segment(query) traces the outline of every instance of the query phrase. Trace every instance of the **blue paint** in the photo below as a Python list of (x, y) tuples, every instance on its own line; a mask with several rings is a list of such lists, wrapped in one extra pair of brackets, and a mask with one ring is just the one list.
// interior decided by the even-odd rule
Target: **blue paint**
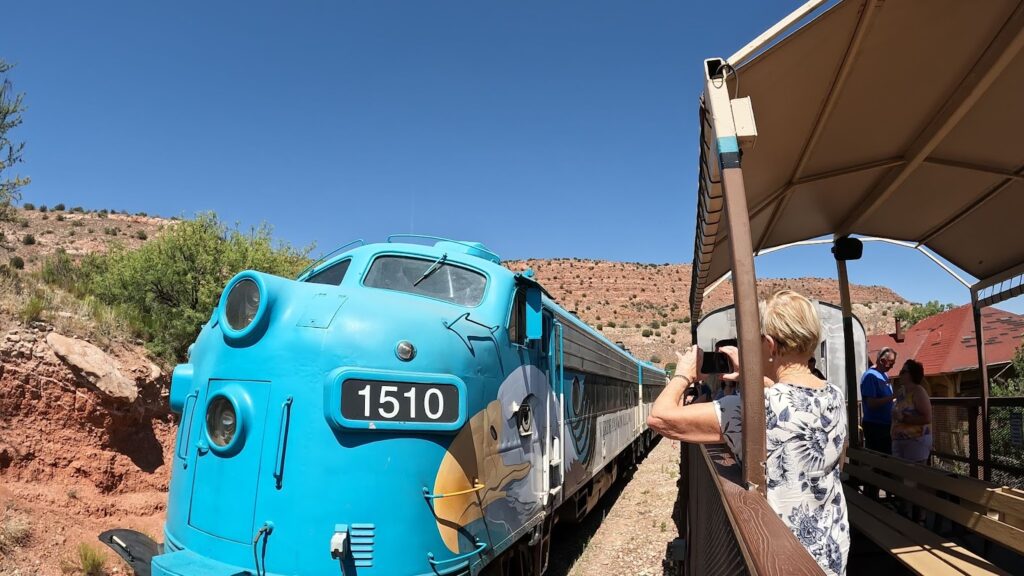
[[(582, 382), (586, 376), (564, 368), (562, 323), (570, 323), (597, 340), (610, 342), (542, 294), (535, 282), (529, 308), (545, 315), (552, 342), (510, 343), (507, 330), (513, 295), (525, 285), (481, 244), (443, 241), (431, 246), (391, 242), (357, 247), (331, 257), (314, 272), (351, 258), (348, 271), (339, 286), (302, 282), (250, 271), (240, 273), (227, 284), (219, 305), (193, 345), (188, 362), (174, 369), (170, 394), (171, 408), (182, 415), (175, 448), (165, 530), (165, 553), (153, 559), (153, 575), (222, 576), (256, 570), (253, 540), (261, 526), (275, 526), (255, 546), (262, 574), (340, 575), (339, 560), (332, 558), (328, 543), (339, 525), (348, 526), (350, 547), (342, 561), (347, 576), (476, 572), (544, 519), (543, 506), (532, 486), (541, 478), (542, 426), (556, 426), (560, 391), (566, 391), (564, 430), (548, 430), (568, 446), (582, 443), (580, 454), (592, 458), (594, 419), (574, 415), (569, 396), (573, 380)], [(431, 385), (452, 385), (458, 390), (458, 416), (454, 422), (351, 420), (342, 416), (342, 383), (350, 379), (408, 383), (422, 391)], [(472, 269), (488, 279), (481, 302), (470, 308), (439, 299), (363, 285), (369, 265), (382, 254), (399, 254), (433, 262), (448, 253), (445, 264)], [(445, 501), (423, 496), (472, 486), (473, 477), (439, 485), (444, 465), (473, 464), (456, 455), (458, 438), (470, 438), (472, 451), (499, 460), (514, 480), (499, 486), (493, 478), (480, 478), (489, 490), (518, 491), (514, 506), (512, 495), (489, 502), (482, 515), (469, 521), (448, 541), (436, 515)], [(250, 279), (260, 288), (260, 304), (252, 322), (239, 330), (229, 326), (225, 303), (232, 286)], [(207, 408), (216, 397), (225, 397), (236, 411), (235, 437), (225, 447), (216, 446), (207, 429)], [(552, 418), (526, 437), (517, 434), (511, 400), (532, 403), (534, 419)], [(396, 344), (404, 340), (416, 346), (416, 356), (405, 362), (395, 355)], [(563, 465), (589, 470), (580, 459)], [(620, 351), (621, 355), (640, 369), (642, 363)]]
[(740, 150), (737, 138), (734, 136), (729, 136), (725, 137), (721, 137), (717, 138), (717, 146), (719, 155), (729, 153), (736, 153)]

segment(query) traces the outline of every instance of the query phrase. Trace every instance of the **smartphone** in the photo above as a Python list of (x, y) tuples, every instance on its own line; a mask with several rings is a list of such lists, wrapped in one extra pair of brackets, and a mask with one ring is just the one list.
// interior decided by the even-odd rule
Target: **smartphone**
[(703, 352), (701, 367), (701, 373), (706, 374), (726, 374), (734, 372), (730, 358), (724, 352), (711, 351), (713, 352)]

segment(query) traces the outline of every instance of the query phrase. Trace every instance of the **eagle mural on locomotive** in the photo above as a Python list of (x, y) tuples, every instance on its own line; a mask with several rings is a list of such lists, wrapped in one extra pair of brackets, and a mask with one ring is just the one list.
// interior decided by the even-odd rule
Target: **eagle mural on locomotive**
[[(664, 385), (664, 373), (630, 355), (555, 303), (529, 272), (512, 273), (482, 244), (431, 238), (433, 246), (390, 239), (384, 243), (356, 246), (317, 262), (293, 280), (252, 271), (241, 272), (227, 284), (216, 309), (171, 380), (170, 405), (181, 417), (176, 441), (162, 553), (152, 558), (154, 575), (202, 576), (311, 574), (336, 575), (475, 574), (488, 567), (517, 566), (527, 572), (543, 573), (550, 548), (550, 530), (556, 519), (577, 519), (589, 511), (622, 469), (644, 453), (656, 439), (645, 426), (650, 404)], [(111, 541), (110, 545), (125, 556), (126, 546)]]

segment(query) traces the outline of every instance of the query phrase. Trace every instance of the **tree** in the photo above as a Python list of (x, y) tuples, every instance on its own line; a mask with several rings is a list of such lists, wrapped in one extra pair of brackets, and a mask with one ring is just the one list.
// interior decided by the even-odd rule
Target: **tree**
[(23, 123), (21, 114), (24, 110), (23, 95), (14, 93), (12, 83), (6, 73), (14, 66), (0, 58), (0, 220), (10, 220), (13, 216), (12, 203), (16, 202), (21, 199), (20, 189), (29, 183), (29, 178), (18, 175), (10, 176), (7, 172), (16, 164), (22, 161), (22, 154), (24, 147), (24, 142), (15, 142), (10, 139), (9, 132)]
[(994, 397), (1009, 397), (1024, 396), (1024, 343), (1016, 349), (1008, 377), (993, 377), (990, 383), (990, 394)]
[(909, 309), (903, 308), (899, 309), (894, 313), (894, 317), (904, 323), (907, 328), (928, 317), (936, 315), (954, 308), (954, 304), (941, 304), (937, 301), (933, 300), (923, 304), (913, 304)]

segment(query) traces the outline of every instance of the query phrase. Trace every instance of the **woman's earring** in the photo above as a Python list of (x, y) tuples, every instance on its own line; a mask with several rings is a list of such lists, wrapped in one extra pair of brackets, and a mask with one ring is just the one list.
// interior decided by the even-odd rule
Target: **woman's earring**
[(774, 362), (774, 358), (773, 357), (769, 357), (768, 361), (770, 362), (768, 363), (772, 363)]

